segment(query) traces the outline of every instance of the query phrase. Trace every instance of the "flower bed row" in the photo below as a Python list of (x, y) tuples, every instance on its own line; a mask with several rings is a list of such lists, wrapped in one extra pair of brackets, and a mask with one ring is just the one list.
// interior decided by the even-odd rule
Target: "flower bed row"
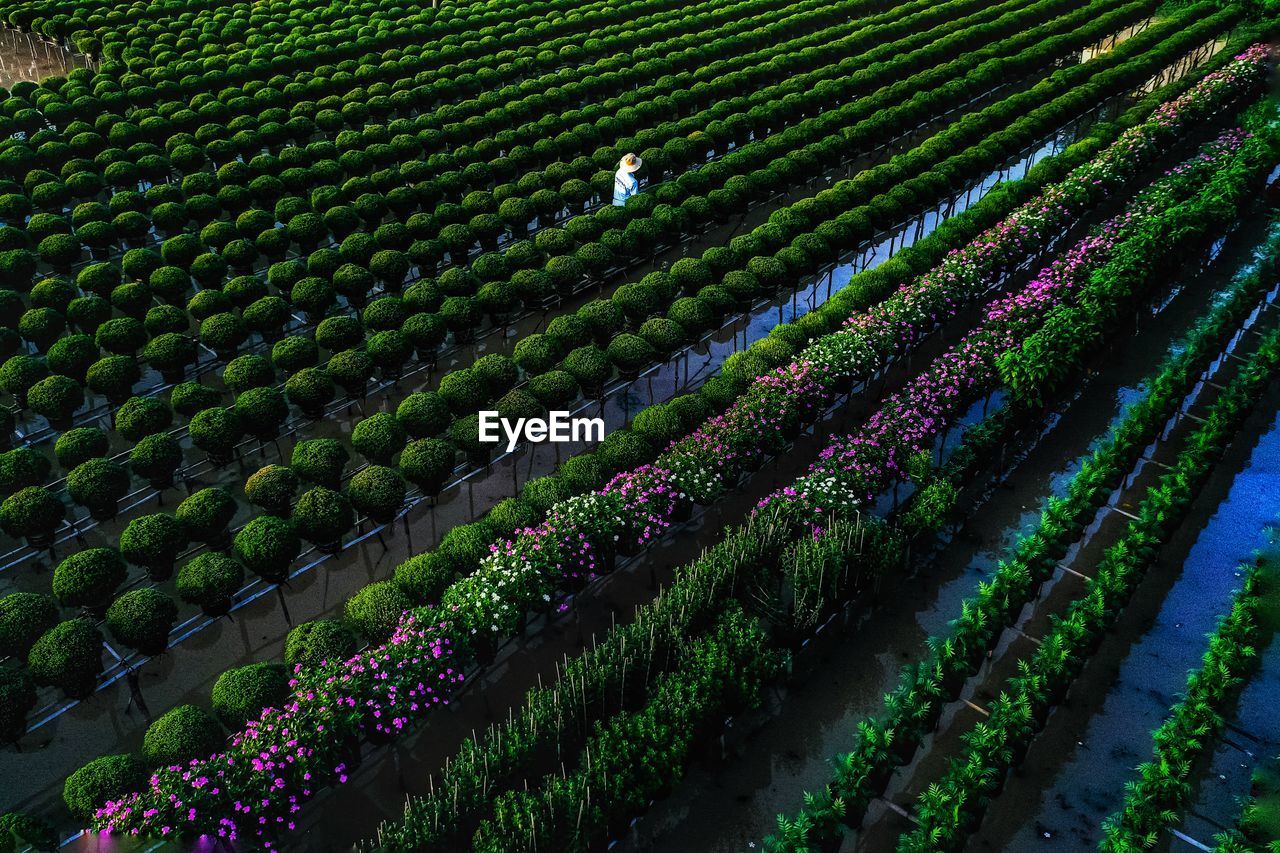
[(1151, 734), (1155, 745), (1152, 760), (1137, 767), (1135, 780), (1127, 786), (1122, 808), (1104, 821), (1099, 850), (1109, 853), (1133, 853), (1149, 849), (1189, 803), (1194, 789), (1187, 771), (1208, 753), (1225, 725), (1224, 715), (1254, 670), (1260, 650), (1270, 641), (1276, 626), (1265, 610), (1274, 607), (1277, 581), (1273, 552), (1250, 563), (1228, 613), (1221, 617), (1210, 639), (1199, 670), (1190, 673), (1182, 699), (1171, 708), (1167, 720)]
[[(594, 571), (602, 572), (613, 558), (613, 549), (641, 543), (667, 523), (678, 502), (661, 469), (642, 469), (633, 475), (619, 478), (606, 491), (573, 501), (536, 530), (526, 531), (518, 540), (505, 543), (485, 565), (491, 578), (502, 582), (493, 586), (490, 598), (498, 600), (481, 611), (482, 602), (456, 594), (471, 578), (454, 585), (445, 595), (443, 611), (453, 622), (440, 624), (445, 635), (463, 638), (472, 653), (484, 656), (483, 647), (509, 628), (520, 600), (550, 600), (549, 594), (561, 572), (584, 579)], [(113, 805), (104, 816), (104, 826), (138, 826), (137, 802), (132, 800), (122, 805)], [(178, 777), (167, 778), (167, 771), (162, 771), (144, 797), (166, 799), (172, 784), (178, 784), (181, 799), (192, 796)], [(292, 725), (268, 710), (264, 719), (269, 721), (267, 737), (275, 740)], [(610, 528), (602, 534), (585, 535), (584, 523), (589, 519)], [(323, 766), (328, 759), (317, 756), (308, 766)], [(386, 731), (383, 722), (373, 723), (376, 731)], [(290, 709), (285, 716), (309, 712)], [(130, 816), (116, 818), (127, 807)], [(142, 815), (142, 826), (149, 826), (147, 815)], [(310, 699), (300, 707), (310, 708)], [(641, 519), (628, 527), (629, 520)]]
[(1066, 485), (1064, 497), (1046, 503), (1038, 526), (1020, 539), (1011, 555), (999, 563), (990, 581), (964, 602), (948, 636), (928, 639), (929, 657), (903, 669), (897, 688), (887, 697), (884, 717), (858, 723), (853, 748), (834, 759), (836, 773), (825, 789), (805, 795), (805, 806), (793, 816), (779, 816), (777, 834), (765, 840), (771, 852), (811, 850), (840, 836), (841, 826), (857, 827), (872, 799), (882, 793), (895, 766), (906, 763), (940, 716), (944, 702), (956, 699), (963, 685), (1033, 596), (1117, 485), (1179, 409), (1188, 392), (1254, 308), (1259, 297), (1272, 288), (1280, 261), (1280, 235), (1272, 234), (1257, 268), (1234, 284), (1228, 296), (1191, 330), (1180, 352), (1168, 359), (1143, 386), (1147, 393), (1134, 403)]
[(899, 851), (960, 850), (990, 802), (1002, 789), (1008, 769), (1019, 761), (1054, 706), (1064, 699), (1075, 677), (1123, 609), (1128, 597), (1158, 552), (1162, 541), (1177, 527), (1232, 436), (1280, 369), (1280, 332), (1272, 332), (1242, 371), (1210, 408), (1203, 425), (1194, 430), (1169, 472), (1148, 492), (1123, 537), (1105, 552), (1083, 598), (1074, 602), (1041, 643), (1023, 674), (1010, 679), (990, 709), (990, 715), (966, 736), (964, 750), (939, 781), (930, 787), (915, 811), (919, 827), (900, 838)]

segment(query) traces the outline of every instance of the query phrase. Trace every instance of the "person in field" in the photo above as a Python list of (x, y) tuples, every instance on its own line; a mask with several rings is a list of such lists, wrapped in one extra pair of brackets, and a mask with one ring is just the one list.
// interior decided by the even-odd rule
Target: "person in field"
[(619, 162), (619, 167), (615, 174), (613, 202), (614, 206), (624, 206), (627, 199), (639, 192), (639, 185), (634, 173), (640, 169), (642, 164), (641, 158), (633, 153), (628, 153)]

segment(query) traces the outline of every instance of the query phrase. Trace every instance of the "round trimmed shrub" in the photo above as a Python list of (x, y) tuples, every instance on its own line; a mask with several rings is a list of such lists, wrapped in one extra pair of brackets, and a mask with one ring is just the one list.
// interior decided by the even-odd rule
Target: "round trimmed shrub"
[(394, 571), (393, 584), (411, 601), (418, 604), (434, 603), (439, 601), (445, 589), (459, 577), (459, 573), (448, 559), (434, 552), (428, 552), (412, 556), (398, 565)]
[(49, 347), (46, 359), (48, 367), (52, 372), (70, 377), (79, 382), (85, 381), (88, 369), (99, 358), (99, 348), (90, 336), (82, 334), (72, 334), (59, 339)]
[(52, 468), (48, 460), (44, 455), (29, 447), (19, 447), (0, 454), (0, 493), (9, 494), (23, 488), (42, 485), (48, 478)]
[(233, 549), (236, 556), (246, 568), (270, 582), (278, 582), (286, 577), (289, 569), (301, 550), (301, 542), (294, 525), (288, 520), (272, 515), (262, 515), (254, 518), (237, 533), (233, 541)]
[(350, 455), (346, 448), (340, 441), (330, 438), (316, 438), (299, 441), (293, 448), (290, 465), (300, 477), (316, 484), (336, 489), (341, 483), (343, 470), (350, 459)]
[(460, 416), (470, 414), (487, 400), (487, 388), (482, 379), (469, 367), (448, 372), (440, 381), (437, 394), (455, 414)]
[(55, 567), (52, 579), (52, 592), (64, 606), (79, 607), (94, 607), (108, 602), (127, 577), (127, 565), (119, 552), (111, 548), (91, 548), (70, 554)]
[(135, 358), (130, 355), (110, 355), (96, 361), (87, 368), (85, 376), (86, 385), (92, 391), (103, 396), (110, 402), (117, 405), (127, 400), (132, 396), (134, 387), (141, 377), (140, 369)]
[(396, 418), (409, 435), (420, 438), (431, 437), (441, 434), (447, 428), (452, 419), (448, 405), (439, 395), (433, 392), (415, 392), (404, 399), (397, 408)]
[(403, 505), (407, 489), (404, 478), (394, 469), (379, 465), (371, 465), (356, 473), (351, 479), (348, 488), (348, 496), (355, 507), (375, 521), (382, 523), (390, 522)]
[(368, 354), (362, 351), (352, 349), (335, 353), (329, 360), (327, 371), (333, 380), (353, 398), (363, 397), (369, 379), (373, 370), (373, 363)]
[(144, 324), (135, 318), (129, 317), (121, 317), (104, 320), (95, 332), (95, 342), (105, 350), (116, 355), (132, 355), (148, 344), (148, 336)]
[(281, 427), (288, 418), (289, 411), (284, 393), (275, 388), (265, 387), (255, 387), (242, 392), (236, 397), (235, 412), (243, 429), (260, 440), (270, 440), (278, 436)]
[(168, 646), (169, 634), (177, 618), (177, 606), (170, 597), (154, 587), (143, 587), (125, 592), (113, 601), (106, 613), (106, 625), (112, 636), (120, 643), (149, 656), (154, 656), (163, 652)]
[(200, 340), (206, 346), (223, 355), (235, 352), (248, 336), (248, 329), (240, 316), (232, 312), (224, 312), (209, 317), (201, 322), (199, 333)]
[(355, 513), (349, 500), (342, 493), (323, 486), (315, 486), (301, 495), (293, 512), (294, 525), (303, 538), (320, 546), (331, 546), (340, 543), (344, 535), (355, 526)]
[(613, 472), (629, 470), (645, 463), (652, 453), (652, 448), (646, 440), (634, 432), (626, 431), (617, 431), (605, 437), (596, 450), (596, 455), (606, 469)]
[(135, 443), (146, 436), (166, 431), (172, 424), (172, 411), (164, 401), (153, 397), (132, 397), (119, 407), (116, 413), (115, 428), (125, 440)]
[(271, 513), (284, 516), (288, 515), (298, 484), (298, 476), (290, 467), (271, 464), (261, 468), (246, 480), (244, 487), (246, 497), (251, 504), (261, 507)]
[(605, 352), (595, 345), (587, 345), (573, 350), (563, 360), (562, 367), (564, 371), (571, 375), (587, 393), (598, 394), (612, 373), (612, 367)]
[(547, 334), (537, 333), (522, 338), (515, 346), (512, 360), (529, 376), (541, 374), (553, 368), (559, 359), (560, 351), (556, 341)]
[(207, 487), (190, 495), (179, 504), (175, 511), (175, 516), (183, 525), (190, 540), (215, 544), (222, 541), (232, 520), (236, 514), (237, 506), (235, 499), (224, 487)]
[(0, 528), (12, 537), (25, 539), (34, 546), (52, 541), (53, 533), (64, 520), (66, 509), (63, 503), (41, 486), (29, 486), (18, 491), (0, 503)]
[(408, 480), (421, 489), (424, 494), (433, 495), (437, 494), (455, 469), (457, 453), (453, 445), (441, 439), (431, 438), (424, 438), (409, 443), (402, 452), (400, 462), (401, 472)]
[(189, 540), (184, 526), (173, 516), (162, 513), (153, 513), (136, 518), (129, 522), (121, 534), (119, 542), (120, 552), (128, 562), (144, 567), (157, 580), (166, 578), (171, 574), (177, 558), (188, 545)]
[(83, 405), (85, 400), (83, 387), (75, 380), (67, 376), (55, 374), (35, 383), (28, 391), (28, 404), (34, 412), (47, 418), (51, 424), (66, 424), (70, 422), (75, 411)]
[(198, 412), (218, 405), (221, 399), (221, 395), (217, 390), (201, 384), (199, 381), (189, 381), (176, 384), (170, 393), (170, 400), (173, 410), (190, 418)]
[(377, 412), (356, 424), (352, 432), (351, 439), (352, 446), (369, 461), (382, 465), (390, 465), (393, 459), (405, 446), (407, 440), (406, 431), (394, 415), (386, 412)]
[(359, 645), (356, 636), (343, 621), (335, 619), (319, 619), (302, 623), (293, 628), (286, 637), (284, 654), (286, 663), (289, 667), (300, 667), (311, 668), (330, 663), (348, 660), (357, 652)]
[(176, 580), (176, 591), (183, 601), (197, 605), (206, 613), (212, 615), (221, 615), (229, 610), (234, 594), (244, 585), (244, 570), (240, 563), (225, 554), (217, 552), (207, 552), (199, 555), (190, 560), (179, 569)]
[(318, 345), (331, 352), (337, 352), (350, 349), (361, 343), (365, 337), (363, 327), (357, 318), (343, 315), (326, 318), (320, 322), (315, 331), (315, 340)]
[(24, 658), (37, 639), (58, 622), (58, 608), (53, 599), (46, 595), (28, 592), (13, 592), (0, 599), (0, 655)]
[(405, 611), (412, 607), (412, 602), (392, 581), (379, 581), (364, 587), (347, 601), (344, 611), (345, 619), (359, 635), (371, 642), (382, 642), (391, 635)]
[(20, 354), (9, 357), (0, 368), (0, 388), (14, 396), (20, 406), (26, 406), (29, 389), (48, 375), (48, 368), (43, 360)]
[[(0, 672), (0, 743), (16, 742), (26, 731), (28, 714), (35, 706), (37, 699), (35, 687), (29, 674), (21, 669), (3, 668)], [(8, 847), (4, 848), (4, 840), (10, 837), (10, 828), (3, 821), (12, 815), (5, 815), (0, 821), (0, 850), (13, 851), (15, 848), (11, 840)], [(53, 849), (53, 846), (40, 846), (35, 849)]]
[(222, 377), (224, 383), (233, 394), (237, 395), (254, 388), (269, 386), (274, 383), (275, 378), (271, 363), (264, 356), (253, 354), (240, 355), (226, 364)]
[(314, 339), (304, 336), (288, 336), (273, 344), (271, 355), (271, 361), (282, 370), (291, 374), (305, 368), (313, 367), (319, 362), (319, 349)]
[(336, 397), (336, 385), (327, 370), (317, 367), (306, 367), (299, 370), (285, 381), (285, 393), (289, 401), (298, 406), (309, 418), (318, 419), (324, 415), (325, 407)]
[(152, 338), (143, 349), (143, 359), (170, 380), (180, 377), (187, 367), (195, 363), (197, 359), (196, 343), (185, 335), (174, 333), (165, 333)]
[(579, 396), (579, 386), (577, 380), (569, 373), (563, 370), (553, 370), (530, 379), (528, 385), (529, 393), (549, 410), (563, 407)]
[(259, 719), (264, 708), (279, 706), (289, 694), (289, 676), (286, 668), (281, 664), (273, 662), (260, 662), (227, 670), (216, 681), (212, 691), (212, 705), (215, 716), (228, 730), (239, 731), (247, 721)]
[(122, 466), (105, 458), (100, 457), (83, 462), (69, 473), (66, 481), (68, 493), (76, 503), (87, 508), (95, 519), (105, 519), (113, 517), (116, 513), (119, 499), (129, 492), (130, 482), (128, 471)]
[(654, 349), (642, 338), (636, 335), (628, 333), (623, 333), (614, 338), (609, 344), (606, 353), (608, 360), (614, 364), (622, 374), (629, 376), (637, 375), (641, 369), (652, 362), (656, 355)]
[(638, 331), (639, 337), (651, 346), (658, 355), (668, 356), (684, 344), (686, 337), (685, 330), (681, 325), (670, 319), (654, 317), (644, 322)]
[(189, 423), (189, 434), (194, 445), (216, 460), (226, 460), (232, 456), (236, 446), (243, 435), (243, 429), (237, 411), (223, 407), (212, 407), (194, 414)]
[(102, 671), (103, 637), (92, 620), (86, 617), (79, 617), (56, 624), (34, 643), (27, 657), (28, 668), (36, 683), (56, 687), (72, 698), (83, 699), (94, 692), (98, 676)]
[(130, 450), (129, 466), (135, 474), (147, 480), (154, 488), (163, 489), (172, 485), (175, 472), (182, 463), (183, 455), (179, 441), (173, 436), (167, 433), (157, 433), (143, 438)]
[(92, 821), (95, 811), (105, 802), (144, 789), (151, 774), (141, 760), (130, 754), (100, 756), (94, 759), (70, 775), (64, 783), (63, 800), (72, 815), (86, 826)]
[(156, 768), (187, 764), (190, 760), (208, 757), (221, 747), (225, 739), (223, 729), (210, 713), (197, 706), (188, 704), (175, 707), (151, 723), (144, 736), (141, 753), (144, 760), (150, 767)]

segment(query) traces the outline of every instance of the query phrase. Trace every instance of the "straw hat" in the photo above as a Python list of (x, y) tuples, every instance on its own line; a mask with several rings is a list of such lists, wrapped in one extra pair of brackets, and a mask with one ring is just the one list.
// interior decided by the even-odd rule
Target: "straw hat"
[(619, 169), (631, 173), (638, 171), (642, 165), (642, 161), (640, 157), (633, 153), (627, 153), (619, 162)]

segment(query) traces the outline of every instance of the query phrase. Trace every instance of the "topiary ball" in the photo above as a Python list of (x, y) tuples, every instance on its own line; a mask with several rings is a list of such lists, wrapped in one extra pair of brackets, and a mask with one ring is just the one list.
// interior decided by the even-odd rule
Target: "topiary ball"
[(186, 764), (193, 759), (205, 758), (217, 751), (225, 741), (224, 731), (216, 719), (208, 712), (197, 706), (188, 704), (175, 707), (151, 723), (144, 736), (141, 754), (147, 765), (155, 768)]
[(271, 662), (260, 662), (227, 670), (216, 680), (212, 693), (212, 704), (215, 716), (228, 729), (235, 731), (242, 729), (247, 721), (259, 719), (264, 708), (279, 706), (288, 695), (288, 672), (282, 664)]
[(244, 585), (244, 568), (240, 563), (224, 554), (216, 552), (209, 552), (197, 556), (187, 562), (179, 569), (176, 580), (176, 590), (183, 601), (200, 606), (203, 611), (211, 615), (222, 615), (229, 610), (234, 595)]
[(404, 612), (411, 608), (412, 602), (392, 581), (380, 581), (366, 586), (348, 600), (344, 610), (345, 619), (359, 635), (371, 642), (380, 642), (389, 637), (399, 623)]
[(103, 803), (143, 789), (146, 785), (150, 773), (145, 764), (132, 754), (102, 756), (91, 761), (70, 775), (64, 783), (63, 800), (73, 816), (85, 826), (92, 821), (95, 812)]
[(320, 619), (303, 623), (292, 629), (287, 636), (285, 646), (285, 661), (291, 667), (316, 667), (349, 659), (358, 651), (358, 641), (352, 630), (344, 622), (334, 619)]
[(162, 653), (168, 646), (169, 634), (177, 618), (177, 606), (169, 596), (154, 587), (143, 587), (125, 592), (114, 600), (106, 612), (106, 625), (113, 637), (122, 644), (151, 657)]
[(93, 692), (102, 669), (103, 639), (92, 619), (80, 617), (59, 623), (44, 634), (34, 643), (27, 657), (28, 668), (37, 683), (61, 688), (70, 698), (83, 699)]

